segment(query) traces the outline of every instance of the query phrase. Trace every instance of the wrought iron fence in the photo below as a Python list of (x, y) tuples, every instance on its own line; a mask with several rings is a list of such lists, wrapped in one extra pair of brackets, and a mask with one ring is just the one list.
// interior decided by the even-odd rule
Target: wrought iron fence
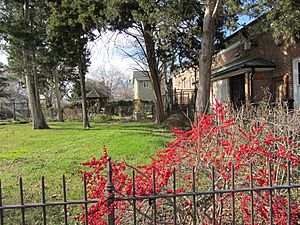
[[(285, 185), (274, 186), (272, 183), (272, 171), (270, 162), (268, 170), (269, 171), (268, 186), (260, 187), (254, 187), (253, 172), (252, 165), (250, 165), (250, 186), (243, 188), (235, 188), (235, 173), (234, 164), (232, 164), (231, 175), (231, 189), (216, 189), (215, 184), (215, 168), (211, 169), (211, 190), (203, 191), (197, 191), (196, 187), (195, 170), (192, 170), (192, 190), (189, 192), (176, 193), (177, 184), (176, 181), (176, 170), (173, 171), (173, 193), (169, 194), (163, 194), (157, 193), (156, 189), (155, 170), (153, 170), (152, 182), (153, 186), (153, 194), (148, 196), (136, 196), (135, 173), (133, 169), (132, 178), (133, 183), (132, 188), (133, 196), (123, 197), (115, 197), (115, 191), (113, 181), (113, 168), (109, 157), (107, 172), (107, 198), (106, 200), (108, 209), (112, 210), (107, 219), (108, 225), (114, 225), (116, 222), (114, 209), (110, 206), (117, 201), (124, 201), (131, 202), (133, 207), (132, 224), (139, 224), (137, 218), (139, 211), (137, 208), (137, 201), (147, 200), (151, 201), (152, 209), (152, 218), (148, 218), (150, 222), (146, 224), (182, 224), (177, 221), (178, 212), (177, 207), (177, 199), (184, 197), (192, 197), (192, 220), (191, 225), (202, 224), (197, 219), (196, 212), (197, 210), (196, 197), (203, 196), (211, 196), (212, 202), (212, 207), (211, 224), (217, 224), (216, 213), (216, 196), (231, 193), (231, 220), (230, 224), (236, 224), (236, 203), (235, 196), (239, 193), (250, 193), (251, 224), (255, 224), (254, 193), (265, 191), (269, 193), (269, 225), (274, 224), (273, 217), (273, 193), (277, 190), (287, 190), (287, 215), (286, 224), (292, 224), (291, 211), (291, 192), (294, 188), (298, 191), (300, 187), (299, 178), (299, 165), (297, 169), (297, 183), (291, 183), (291, 167), (289, 162), (287, 162), (286, 181)], [(0, 179), (0, 224), (4, 225), (5, 210), (21, 210), (20, 224), (26, 225), (26, 209), (31, 208), (42, 208), (41, 220), (43, 225), (47, 224), (47, 208), (50, 206), (63, 206), (63, 210), (64, 224), (68, 224), (68, 205), (83, 205), (84, 215), (84, 224), (88, 225), (89, 221), (88, 212), (90, 204), (98, 203), (99, 199), (88, 199), (87, 186), (87, 180), (84, 174), (83, 183), (84, 195), (82, 200), (68, 200), (67, 196), (66, 179), (64, 175), (62, 181), (63, 201), (47, 202), (45, 192), (45, 180), (42, 176), (41, 185), (41, 202), (37, 203), (28, 203), (24, 202), (23, 183), (22, 178), (19, 179), (19, 192), (20, 204), (7, 205), (3, 204), (2, 185)], [(173, 217), (167, 222), (158, 221), (157, 202), (160, 199), (172, 199)], [(299, 192), (296, 196), (298, 202), (299, 196)], [(300, 221), (300, 214), (299, 218), (298, 225)]]
[(193, 105), (195, 100), (195, 90), (193, 89), (175, 89), (173, 92), (173, 101), (175, 104), (182, 105)]

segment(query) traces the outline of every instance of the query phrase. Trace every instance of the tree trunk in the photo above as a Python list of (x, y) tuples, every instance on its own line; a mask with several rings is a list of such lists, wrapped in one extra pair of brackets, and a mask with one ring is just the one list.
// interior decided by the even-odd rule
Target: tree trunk
[(154, 92), (155, 103), (156, 111), (156, 123), (161, 124), (165, 119), (164, 109), (162, 97), (161, 90), (160, 78), (156, 59), (155, 54), (155, 48), (153, 38), (152, 39), (151, 26), (147, 24), (145, 25), (144, 26), (144, 32), (143, 34), (146, 48), (147, 56), (147, 62), (149, 67), (150, 73), (150, 77), (152, 84), (152, 85)]
[(211, 72), (212, 60), (214, 49), (214, 40), (216, 31), (215, 20), (216, 12), (219, 5), (219, 0), (206, 0), (205, 11), (203, 22), (203, 29), (201, 49), (201, 53), (199, 63), (200, 70), (199, 71), (199, 75), (197, 92), (196, 105), (196, 112), (200, 112), (205, 113), (208, 111), (209, 107), (210, 94), (211, 76)]
[(82, 106), (82, 110), (83, 126), (85, 129), (89, 129), (90, 127), (88, 115), (88, 111), (86, 97), (85, 79), (85, 74), (83, 70), (82, 64), (82, 60), (80, 60), (80, 62), (78, 64), (78, 69), (80, 80), (81, 88)]
[[(32, 55), (32, 60), (31, 69), (30, 66), (28, 50), (27, 48), (26, 50), (26, 43), (24, 43), (23, 52), (24, 74), (25, 72), (26, 86), (28, 95), (31, 114), (33, 125), (33, 129), (47, 129), (49, 128), (44, 117), (41, 106), (40, 101), (40, 99), (38, 87), (38, 79), (36, 70), (35, 59), (35, 53), (33, 48)], [(29, 29), (32, 24), (31, 24), (29, 20), (28, 1), (24, 0), (23, 5), (23, 12), (24, 20), (29, 24), (28, 29)]]
[(45, 103), (46, 107), (48, 110), (49, 117), (52, 119), (54, 119), (53, 112), (53, 88), (51, 84), (49, 92), (45, 97)]
[(29, 64), (27, 60), (28, 59), (28, 55), (26, 53), (27, 50), (23, 49), (24, 61), (24, 70), (26, 81), (26, 86), (28, 95), (31, 114), (33, 125), (33, 129), (47, 129), (49, 128), (45, 120), (41, 107), (38, 88), (37, 79), (36, 74), (31, 72), (28, 65)]
[(57, 108), (57, 115), (58, 121), (63, 122), (64, 122), (63, 114), (63, 110), (61, 104), (61, 99), (62, 99), (60, 90), (59, 89), (59, 79), (58, 68), (56, 65), (53, 70), (54, 79), (55, 87), (56, 104)]

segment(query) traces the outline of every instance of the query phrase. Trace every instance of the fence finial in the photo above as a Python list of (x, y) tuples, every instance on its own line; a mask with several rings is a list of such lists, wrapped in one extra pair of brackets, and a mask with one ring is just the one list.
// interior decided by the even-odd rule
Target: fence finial
[(108, 162), (107, 167), (107, 182), (106, 186), (107, 192), (107, 205), (108, 209), (110, 212), (108, 216), (108, 225), (115, 225), (114, 211), (114, 207), (112, 206), (114, 202), (114, 196), (115, 198), (114, 191), (114, 186), (112, 180), (113, 173), (111, 161), (111, 157), (108, 156), (107, 159)]

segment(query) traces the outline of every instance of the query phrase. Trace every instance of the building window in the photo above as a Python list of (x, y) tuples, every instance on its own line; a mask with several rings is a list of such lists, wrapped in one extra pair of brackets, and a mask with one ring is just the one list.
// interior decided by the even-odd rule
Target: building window
[(182, 89), (185, 89), (185, 80), (186, 79), (182, 80)]
[(193, 86), (194, 81), (195, 83), (195, 78), (193, 77), (191, 77), (190, 80), (190, 87), (192, 90)]
[(297, 67), (298, 75), (298, 83), (300, 86), (300, 62), (298, 62), (298, 69)]
[(300, 57), (293, 59), (293, 90), (294, 108), (296, 109), (300, 109)]
[(143, 82), (144, 89), (145, 88), (149, 88), (149, 82)]

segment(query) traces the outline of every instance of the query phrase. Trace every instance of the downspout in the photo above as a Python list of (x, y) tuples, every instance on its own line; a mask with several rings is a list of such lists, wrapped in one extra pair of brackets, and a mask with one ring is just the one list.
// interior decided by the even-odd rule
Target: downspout
[(288, 102), (289, 98), (288, 100), (288, 90), (289, 86), (288, 88), (289, 83), (288, 82), (289, 76), (288, 75), (284, 75), (283, 80), (284, 78), (284, 91), (283, 89), (284, 93), (284, 99), (283, 100)]

